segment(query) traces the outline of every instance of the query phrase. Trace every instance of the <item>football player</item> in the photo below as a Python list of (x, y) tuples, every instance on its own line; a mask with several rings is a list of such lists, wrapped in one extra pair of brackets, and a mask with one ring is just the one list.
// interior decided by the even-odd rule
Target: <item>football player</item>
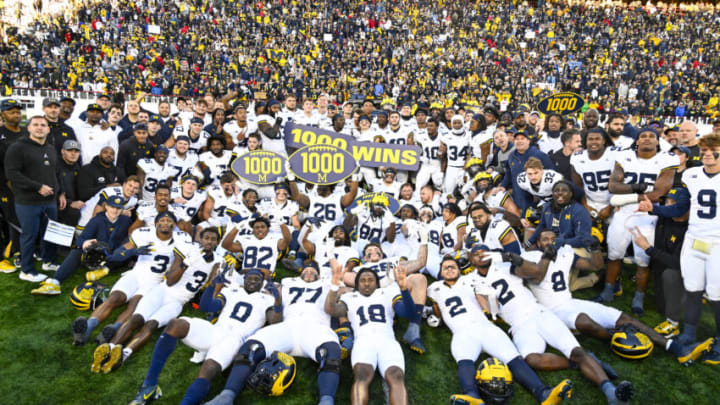
[(154, 195), (158, 184), (167, 180), (171, 175), (172, 170), (166, 165), (169, 150), (163, 145), (158, 145), (155, 150), (153, 159), (149, 158), (140, 159), (137, 164), (138, 168), (137, 175), (142, 185), (141, 193), (142, 195), (142, 201), (149, 202), (154, 201)]
[(609, 180), (615, 163), (615, 153), (621, 149), (609, 146), (610, 141), (602, 130), (597, 128), (589, 130), (585, 140), (585, 149), (572, 155), (570, 161), (573, 181), (576, 185), (584, 190), (585, 194), (581, 201), (593, 218), (597, 220), (606, 221), (612, 214), (613, 208), (610, 204), (610, 193), (608, 189)]
[(160, 183), (156, 188), (154, 202), (140, 202), (136, 210), (137, 217), (129, 229), (129, 234), (132, 234), (136, 229), (152, 225), (157, 215), (162, 212), (171, 211), (170, 200), (171, 193), (170, 190), (170, 186), (164, 183)]
[(267, 112), (259, 115), (257, 119), (258, 131), (262, 137), (263, 148), (277, 153), (283, 156), (287, 156), (287, 153), (285, 149), (284, 138), (281, 126), (283, 122), (283, 118), (279, 116), (280, 103), (276, 100), (270, 100), (267, 105)]
[(326, 297), (331, 289), (330, 280), (321, 280), (318, 266), (316, 262), (309, 260), (304, 263), (299, 277), (283, 278), (282, 283), (283, 321), (263, 328), (255, 333), (240, 347), (224, 389), (220, 394), (207, 404), (212, 405), (232, 405), (235, 398), (243, 389), (248, 378), (257, 364), (275, 351), (290, 353), (315, 360), (319, 365), (317, 380), (320, 400), (318, 405), (333, 405), (340, 377), (341, 351), (337, 336), (330, 326), (330, 317), (324, 310)]
[(266, 217), (256, 217), (248, 223), (252, 228), (252, 234), (244, 236), (236, 237), (240, 228), (234, 227), (229, 230), (222, 243), (223, 248), (233, 253), (242, 253), (242, 258), (241, 269), (248, 269), (252, 268), (262, 270), (266, 277), (269, 278), (274, 274), (277, 261), (280, 252), (284, 252), (289, 245), (291, 238), (290, 232), (285, 224), (280, 224), (281, 235), (269, 232), (270, 222)]
[(180, 224), (182, 230), (192, 235), (192, 227), (188, 226), (200, 209), (201, 206), (207, 198), (205, 191), (198, 191), (198, 180), (195, 176), (190, 175), (183, 177), (180, 187), (175, 187), (171, 188), (171, 209), (181, 223)]
[(345, 194), (335, 193), (333, 185), (317, 185), (309, 195), (304, 194), (300, 192), (296, 183), (294, 174), (289, 170), (287, 170), (287, 178), (289, 185), (292, 200), (296, 201), (301, 208), (305, 208), (310, 216), (335, 222), (337, 224), (343, 223), (343, 210), (353, 202), (357, 194), (358, 184), (360, 177), (359, 173), (353, 174), (349, 183), (349, 189)]
[(522, 250), (518, 238), (513, 229), (507, 221), (499, 216), (494, 217), (489, 207), (481, 203), (473, 203), (468, 210), (472, 223), (465, 239), (465, 246), (468, 248), (477, 243), (488, 245), (493, 250), (500, 250), (520, 254)]
[(497, 176), (497, 172), (489, 173), (485, 171), (478, 172), (473, 180), (476, 194), (475, 193), (474, 201), (483, 203), (494, 212), (501, 212), (500, 209), (521, 218), (520, 211), (511, 196), (507, 191), (499, 191), (494, 194), (490, 191), (493, 188), (494, 180)]
[(231, 206), (240, 203), (240, 197), (234, 184), (236, 179), (232, 172), (227, 172), (220, 176), (219, 185), (210, 186), (207, 190), (207, 198), (204, 203), (201, 216), (205, 221), (197, 225), (198, 233), (203, 229), (212, 226), (220, 227), (225, 226), (229, 223), (230, 219), (228, 214), (226, 214), (226, 209)]
[[(491, 249), (484, 245), (475, 245), (471, 251), (471, 263), (478, 270), (468, 275), (468, 281), (490, 301), (488, 306), (484, 309), (492, 314), (496, 312), (504, 321), (510, 325), (514, 343), (526, 362), (534, 369), (547, 371), (572, 368), (579, 368), (584, 376), (601, 388), (610, 405), (625, 404), (633, 396), (633, 388), (631, 383), (623, 381), (617, 387), (612, 384), (601, 363), (593, 356), (585, 352), (573, 335), (560, 319), (549, 310), (538, 304), (534, 296), (523, 284), (523, 279), (515, 275), (516, 265), (502, 262), (501, 253), (495, 252), (487, 254)], [(562, 353), (564, 357), (545, 352), (547, 343)]]
[(462, 248), (464, 239), (466, 234), (467, 222), (466, 216), (462, 215), (460, 208), (454, 203), (447, 203), (442, 210), (443, 226), (439, 238), (440, 253), (444, 255), (458, 251)]
[(103, 211), (103, 202), (112, 196), (120, 196), (124, 198), (126, 202), (122, 215), (131, 216), (131, 210), (136, 206), (138, 201), (136, 196), (142, 184), (137, 176), (132, 175), (126, 179), (122, 186), (110, 186), (102, 189), (87, 201), (80, 211), (80, 218), (76, 227), (78, 230), (82, 230), (92, 217)]
[(469, 154), (471, 134), (465, 130), (463, 117), (459, 115), (454, 115), (451, 120), (451, 128), (447, 134), (441, 134), (441, 146), (439, 151), (446, 162), (446, 167), (444, 179), (443, 191), (446, 195), (454, 192), (458, 179), (462, 173)]
[(198, 156), (196, 153), (189, 151), (190, 139), (187, 135), (183, 135), (176, 138), (174, 146), (170, 152), (167, 161), (167, 166), (172, 169), (171, 174), (173, 181), (180, 179), (189, 174), (196, 165), (198, 161)]
[[(369, 269), (376, 273), (379, 286), (383, 287), (392, 284), (393, 268), (400, 262), (406, 262), (405, 257), (395, 257), (387, 258), (379, 244), (372, 243), (367, 245), (363, 251), (363, 263), (352, 268), (355, 273), (345, 273), (343, 280), (346, 286), (356, 287), (357, 274), (364, 270)], [(420, 336), (420, 324), (426, 298), (427, 280), (422, 274), (412, 274), (407, 277), (411, 294), (416, 305), (414, 313), (410, 317), (408, 327), (403, 337), (404, 342), (408, 343), (411, 350), (422, 354), (426, 351)], [(426, 265), (427, 257), (428, 234), (423, 228), (419, 228), (418, 233), (420, 240), (420, 245), (416, 258), (407, 262), (405, 269), (407, 273), (417, 273)]]
[(290, 193), (289, 188), (286, 183), (278, 183), (274, 185), (275, 198), (262, 200), (258, 206), (258, 212), (262, 215), (266, 215), (275, 231), (279, 231), (279, 225), (283, 222), (287, 227), (292, 227), (294, 232), (298, 231), (300, 227), (300, 223), (298, 217), (299, 207), (297, 203), (288, 199)]
[[(99, 372), (102, 364), (102, 371), (107, 373), (115, 369), (125, 362), (130, 355), (146, 344), (155, 330), (164, 326), (180, 314), (184, 305), (195, 296), (198, 291), (213, 279), (223, 259), (214, 252), (218, 245), (220, 236), (216, 228), (207, 228), (200, 234), (200, 244), (189, 244), (185, 246), (175, 246), (174, 251), (175, 258), (165, 277), (165, 281), (157, 285), (140, 300), (132, 316), (118, 330), (110, 342), (99, 345), (94, 352), (92, 371)], [(134, 331), (140, 328), (128, 346), (122, 345), (131, 338)]]
[(225, 149), (225, 137), (210, 137), (207, 142), (207, 151), (200, 154), (198, 160), (198, 165), (203, 178), (204, 184), (208, 184), (217, 185), (222, 175), (230, 169), (230, 164), (232, 152)]
[(591, 301), (573, 298), (569, 288), (570, 269), (574, 267), (580, 270), (596, 271), (602, 269), (604, 262), (600, 250), (592, 251), (591, 260), (577, 256), (570, 245), (564, 245), (555, 250), (556, 233), (551, 230), (543, 230), (538, 241), (539, 251), (528, 251), (521, 256), (509, 256), (515, 268), (515, 275), (529, 281), (528, 286), (540, 304), (553, 312), (570, 329), (577, 330), (586, 335), (609, 341), (615, 330), (622, 330), (627, 324), (646, 335), (656, 344), (674, 355), (681, 364), (689, 364), (710, 349), (714, 339), (709, 339), (701, 344), (686, 346), (665, 338), (650, 327), (638, 320), (614, 308)]
[(377, 369), (389, 386), (390, 403), (394, 405), (405, 405), (409, 404), (404, 378), (404, 358), (402, 350), (394, 335), (393, 320), (396, 313), (403, 317), (412, 317), (415, 313), (413, 299), (408, 289), (407, 263), (400, 263), (392, 269), (396, 282), (381, 289), (378, 273), (366, 267), (357, 273), (355, 280), (355, 291), (344, 294), (338, 299), (338, 292), (343, 275), (343, 269), (336, 261), (332, 260), (332, 272), (331, 289), (325, 300), (325, 310), (331, 317), (349, 317), (355, 336), (355, 340), (351, 355), (351, 363), (353, 367), (354, 380), (351, 392), (351, 403), (357, 405), (366, 405), (369, 399), (369, 386)]
[[(677, 156), (659, 151), (658, 135), (655, 129), (647, 127), (639, 131), (637, 139), (637, 148), (619, 151), (615, 155), (615, 165), (609, 181), (609, 190), (612, 195), (611, 204), (620, 208), (616, 211), (608, 229), (608, 263), (604, 290), (595, 300), (602, 302), (611, 302), (614, 298), (615, 283), (620, 272), (621, 262), (632, 239), (632, 235), (628, 230), (637, 226), (649, 240), (654, 240), (654, 234), (657, 217), (646, 213), (636, 213), (639, 201), (646, 198), (653, 202), (657, 202), (661, 196), (666, 195), (673, 183), (674, 174), (679, 162)], [(636, 292), (632, 302), (632, 310), (634, 314), (642, 315), (645, 292), (649, 275), (649, 258), (639, 246), (634, 245), (634, 261), (637, 267), (636, 276)]]
[(197, 318), (182, 317), (171, 320), (158, 340), (152, 354), (150, 365), (145, 378), (136, 396), (130, 405), (142, 405), (163, 395), (157, 383), (159, 376), (167, 360), (176, 347), (178, 339), (193, 349), (206, 352), (206, 357), (198, 373), (198, 377), (187, 390), (181, 404), (198, 404), (207, 394), (210, 388), (210, 381), (231, 363), (236, 352), (246, 339), (266, 323), (272, 324), (282, 321), (282, 311), (281, 298), (277, 289), (268, 284), (273, 296), (261, 292), (264, 278), (261, 270), (251, 269), (245, 273), (243, 286), (228, 282), (222, 274), (216, 276), (210, 288), (206, 289), (201, 298), (200, 309), (206, 312), (220, 312), (217, 322), (213, 324), (206, 320)]
[(359, 204), (354, 208), (350, 212), (345, 218), (344, 225), (346, 229), (350, 229), (354, 228), (357, 234), (357, 239), (352, 246), (360, 253), (368, 243), (376, 243), (380, 244), (384, 242), (393, 243), (395, 239), (395, 225), (396, 219), (392, 213), (388, 209), (389, 202), (388, 197), (382, 194), (375, 194), (368, 204)]
[(451, 402), (455, 404), (478, 405), (482, 403), (475, 378), (475, 362), (483, 351), (507, 364), (516, 380), (530, 391), (540, 404), (550, 404), (557, 403), (571, 395), (572, 385), (571, 380), (565, 380), (552, 389), (546, 386), (520, 355), (508, 336), (498, 327), (489, 321), (478, 301), (484, 301), (483, 297), (476, 294), (467, 277), (461, 277), (459, 265), (455, 259), (447, 256), (441, 262), (442, 281), (435, 281), (428, 289), (428, 296), (432, 301), (433, 310), (436, 316), (443, 319), (453, 335), (450, 345), (450, 350), (458, 366), (458, 376), (463, 393), (462, 395), (452, 395)]
[(421, 147), (422, 151), (420, 168), (416, 176), (416, 189), (418, 191), (432, 180), (436, 188), (443, 184), (443, 172), (441, 166), (441, 159), (439, 151), (440, 149), (441, 139), (438, 135), (439, 124), (433, 117), (427, 120), (427, 132), (419, 132), (415, 138), (415, 142)]
[(531, 156), (524, 165), (525, 171), (521, 173), (517, 176), (517, 183), (519, 188), (532, 196), (534, 201), (533, 205), (538, 206), (542, 205), (550, 200), (552, 196), (552, 189), (554, 184), (563, 179), (563, 175), (551, 169), (545, 169), (540, 159)]
[(331, 276), (330, 259), (334, 257), (343, 268), (345, 272), (352, 272), (353, 268), (361, 263), (357, 250), (351, 247), (351, 242), (347, 231), (340, 225), (333, 225), (326, 221), (327, 225), (321, 226), (308, 233), (303, 241), (303, 246), (308, 255), (312, 256), (320, 265), (320, 277), (328, 280)]
[(110, 316), (113, 310), (127, 303), (127, 309), (118, 316), (115, 323), (106, 326), (98, 336), (99, 343), (106, 343), (113, 337), (118, 329), (132, 314), (141, 298), (152, 290), (154, 286), (162, 282), (165, 273), (172, 264), (174, 257), (173, 250), (177, 244), (191, 243), (187, 234), (179, 231), (174, 231), (177, 221), (174, 215), (167, 210), (158, 214), (155, 219), (155, 228), (145, 227), (134, 230), (127, 243), (115, 250), (109, 260), (114, 261), (122, 261), (137, 255), (138, 259), (132, 270), (125, 272), (113, 287), (107, 300), (93, 311), (89, 319), (81, 317), (75, 319), (72, 326), (75, 345), (81, 345), (87, 342), (92, 332), (100, 323)]
[[(703, 167), (688, 168), (683, 174), (682, 179), (691, 196), (690, 214), (688, 229), (683, 245), (681, 257), (681, 270), (687, 297), (682, 339), (690, 342), (695, 341), (696, 329), (702, 309), (702, 295), (704, 290), (707, 294), (710, 305), (714, 313), (716, 325), (716, 335), (720, 342), (720, 230), (718, 216), (720, 185), (720, 134), (705, 135), (698, 141)], [(716, 365), (720, 363), (720, 344), (716, 343), (712, 351), (702, 359), (704, 363)]]

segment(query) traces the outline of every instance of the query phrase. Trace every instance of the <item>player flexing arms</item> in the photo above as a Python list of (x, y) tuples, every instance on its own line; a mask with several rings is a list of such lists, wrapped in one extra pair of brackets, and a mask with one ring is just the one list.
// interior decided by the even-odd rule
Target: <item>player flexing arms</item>
[(621, 149), (607, 146), (608, 140), (602, 129), (596, 128), (588, 131), (585, 141), (586, 149), (572, 155), (570, 161), (572, 173), (572, 180), (576, 185), (584, 190), (585, 194), (581, 201), (593, 218), (604, 221), (612, 215), (612, 207), (610, 203), (610, 193), (608, 189), (609, 180), (615, 163), (615, 153)]
[[(622, 207), (615, 213), (608, 230), (608, 261), (605, 286), (597, 300), (601, 302), (611, 302), (614, 298), (614, 286), (620, 271), (621, 262), (632, 239), (632, 235), (628, 230), (637, 226), (649, 240), (653, 240), (657, 217), (643, 213), (636, 213), (638, 202), (646, 198), (653, 202), (657, 202), (661, 196), (665, 196), (672, 186), (675, 170), (679, 162), (676, 156), (659, 151), (657, 132), (652, 128), (648, 127), (640, 130), (637, 140), (637, 150), (629, 149), (617, 152), (615, 156), (615, 165), (609, 183), (609, 191), (614, 195), (611, 199), (611, 204)], [(649, 258), (642, 249), (634, 245), (635, 264), (637, 265), (636, 280), (636, 292), (632, 302), (632, 311), (636, 314), (642, 314), (644, 297), (649, 274)]]
[[(523, 284), (523, 280), (514, 274), (517, 266), (502, 261), (500, 252), (488, 253), (490, 249), (483, 245), (477, 245), (472, 249), (471, 260), (477, 271), (467, 275), (477, 291), (485, 291), (483, 295), (488, 296), (499, 305), (498, 314), (510, 325), (514, 343), (527, 362), (535, 369), (548, 371), (578, 367), (583, 375), (601, 388), (610, 405), (624, 404), (632, 397), (633, 389), (629, 382), (621, 382), (616, 388), (610, 381), (602, 366), (594, 357), (587, 354), (567, 327), (550, 311), (538, 303), (532, 294)], [(545, 352), (547, 343), (562, 353), (564, 357)], [(484, 308), (490, 313), (494, 305), (490, 302), (489, 308)]]
[(198, 377), (188, 389), (181, 403), (185, 405), (199, 403), (210, 389), (210, 381), (230, 364), (236, 352), (245, 340), (267, 322), (271, 324), (282, 321), (282, 310), (279, 292), (275, 298), (260, 291), (263, 284), (263, 273), (256, 269), (251, 269), (245, 274), (243, 287), (230, 283), (221, 275), (216, 276), (210, 288), (206, 289), (201, 298), (200, 309), (206, 312), (220, 312), (217, 322), (213, 324), (206, 320), (197, 318), (180, 317), (172, 320), (158, 339), (152, 354), (150, 365), (145, 378), (136, 396), (130, 405), (142, 405), (162, 395), (158, 382), (158, 378), (167, 360), (176, 347), (178, 338), (193, 349), (207, 352), (206, 359), (199, 370)]
[(569, 289), (569, 277), (571, 268), (593, 271), (599, 270), (604, 264), (601, 252), (597, 250), (593, 251), (591, 260), (576, 256), (571, 245), (564, 245), (555, 252), (554, 245), (557, 235), (551, 230), (543, 230), (540, 235), (537, 246), (543, 251), (529, 251), (520, 256), (512, 257), (516, 275), (529, 281), (528, 286), (540, 304), (551, 310), (570, 329), (576, 329), (586, 335), (609, 341), (615, 329), (622, 329), (629, 326), (648, 336), (652, 341), (674, 355), (680, 363), (687, 364), (697, 359), (700, 355), (709, 350), (714, 340), (709, 339), (701, 344), (685, 346), (665, 338), (640, 321), (614, 308), (591, 301), (573, 298)]
[[(123, 364), (133, 352), (145, 345), (155, 330), (166, 325), (169, 321), (180, 315), (183, 307), (210, 279), (214, 278), (218, 266), (223, 262), (222, 257), (214, 253), (219, 243), (219, 234), (216, 228), (207, 228), (200, 234), (200, 246), (193, 244), (174, 247), (175, 259), (166, 276), (165, 282), (159, 284), (140, 300), (131, 318), (123, 324), (109, 343), (104, 343), (96, 348), (94, 356), (94, 363), (103, 364), (103, 371), (111, 371)], [(133, 331), (142, 327), (129, 344), (125, 348), (122, 344), (131, 338)]]
[(507, 364), (516, 380), (530, 391), (540, 404), (555, 404), (571, 396), (572, 382), (565, 380), (552, 389), (545, 386), (536, 374), (520, 355), (508, 336), (498, 327), (490, 322), (484, 314), (479, 302), (485, 299), (477, 295), (467, 277), (461, 277), (459, 265), (455, 259), (447, 257), (441, 261), (441, 273), (443, 281), (435, 281), (428, 289), (428, 296), (432, 301), (435, 315), (443, 319), (453, 335), (450, 347), (452, 355), (458, 365), (458, 376), (464, 395), (452, 395), (451, 400), (452, 404), (475, 405), (482, 404), (475, 379), (475, 361), (483, 351)]
[(242, 391), (248, 378), (258, 363), (275, 351), (282, 352), (313, 359), (320, 364), (317, 380), (320, 399), (319, 405), (333, 405), (338, 384), (341, 361), (341, 350), (336, 334), (330, 327), (330, 317), (324, 310), (326, 296), (331, 288), (329, 280), (320, 280), (319, 266), (313, 261), (306, 261), (299, 277), (282, 279), (283, 322), (264, 327), (248, 338), (239, 350), (229, 377), (223, 391), (206, 405), (232, 405), (234, 399)]
[(404, 358), (402, 350), (394, 335), (393, 320), (395, 313), (403, 317), (411, 317), (415, 312), (415, 306), (407, 286), (407, 264), (401, 263), (393, 270), (396, 282), (384, 288), (380, 288), (380, 281), (376, 272), (366, 268), (357, 273), (354, 292), (343, 294), (338, 302), (337, 294), (343, 274), (343, 268), (332, 259), (332, 286), (325, 302), (325, 310), (332, 317), (349, 317), (355, 336), (355, 341), (351, 356), (354, 378), (351, 394), (351, 404), (356, 405), (366, 405), (369, 399), (369, 386), (377, 369), (388, 384), (391, 405), (409, 405), (404, 379)]
[(262, 270), (267, 279), (274, 273), (278, 257), (280, 252), (284, 252), (289, 245), (291, 238), (289, 230), (285, 224), (280, 224), (281, 236), (276, 233), (269, 234), (270, 222), (266, 217), (257, 217), (248, 223), (253, 229), (252, 234), (241, 236), (235, 239), (241, 227), (233, 227), (228, 233), (222, 243), (222, 247), (233, 253), (238, 253), (242, 252), (242, 262), (241, 269), (247, 269), (254, 268)]

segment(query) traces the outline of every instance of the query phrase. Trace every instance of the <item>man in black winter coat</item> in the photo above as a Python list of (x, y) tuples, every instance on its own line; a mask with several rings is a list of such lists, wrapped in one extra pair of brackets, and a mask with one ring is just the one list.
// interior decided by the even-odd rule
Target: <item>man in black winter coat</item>
[[(46, 227), (49, 220), (57, 220), (58, 206), (64, 210), (66, 203), (65, 196), (56, 175), (58, 160), (56, 150), (46, 141), (50, 131), (47, 119), (41, 116), (33, 116), (29, 121), (27, 128), (29, 135), (18, 140), (9, 147), (5, 159), (5, 173), (15, 198), (15, 208), (22, 230), (20, 237), (21, 251), (21, 271), (18, 278), (26, 281), (37, 282), (45, 280), (47, 276), (38, 273), (34, 268), (35, 261), (33, 256), (37, 249), (36, 242)], [(56, 270), (58, 266), (53, 263), (56, 256), (56, 246), (42, 240), (40, 247), (40, 252), (43, 262), (43, 270)]]
[(114, 165), (115, 153), (112, 147), (108, 146), (102, 148), (99, 154), (92, 159), (92, 161), (86, 164), (80, 169), (77, 180), (78, 194), (78, 198), (83, 201), (87, 201), (100, 190), (113, 184), (119, 184), (116, 166)]
[(84, 202), (78, 198), (77, 185), (77, 177), (81, 168), (78, 162), (80, 155), (80, 146), (78, 142), (74, 140), (66, 140), (63, 144), (60, 158), (58, 162), (58, 178), (61, 189), (65, 192), (66, 207), (58, 212), (58, 216), (59, 222), (73, 227), (77, 225), (80, 214), (80, 209), (84, 206)]

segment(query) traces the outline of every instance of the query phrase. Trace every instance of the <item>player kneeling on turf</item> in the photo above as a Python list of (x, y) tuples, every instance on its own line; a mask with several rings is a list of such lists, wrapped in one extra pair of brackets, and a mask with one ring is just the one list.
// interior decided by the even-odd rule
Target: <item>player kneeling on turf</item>
[[(192, 244), (175, 248), (175, 261), (167, 273), (165, 282), (159, 284), (140, 300), (132, 317), (122, 325), (110, 342), (102, 344), (96, 348), (94, 355), (94, 366), (91, 370), (99, 370), (99, 364), (103, 364), (103, 371), (108, 372), (120, 366), (134, 352), (140, 348), (146, 343), (157, 328), (163, 327), (171, 320), (180, 315), (184, 304), (191, 300), (205, 283), (214, 277), (218, 267), (223, 261), (222, 257), (214, 253), (219, 241), (219, 234), (216, 228), (212, 227), (203, 230), (200, 235), (200, 246)], [(123, 343), (130, 339), (133, 331), (142, 327), (127, 347), (123, 347)]]
[(243, 390), (250, 375), (261, 361), (276, 351), (313, 359), (320, 364), (317, 380), (321, 405), (333, 405), (338, 384), (341, 361), (341, 349), (336, 335), (330, 326), (330, 317), (324, 310), (326, 297), (333, 288), (328, 280), (321, 280), (318, 265), (313, 261), (305, 261), (299, 277), (282, 279), (283, 322), (262, 328), (248, 339), (239, 350), (224, 390), (207, 405), (231, 405), (236, 396)]
[(215, 312), (221, 310), (218, 320), (214, 325), (204, 319), (183, 317), (171, 320), (155, 345), (149, 369), (139, 391), (130, 405), (141, 405), (160, 396), (161, 392), (158, 386), (158, 378), (168, 358), (175, 349), (178, 339), (182, 339), (185, 344), (196, 350), (207, 352), (206, 359), (201, 366), (198, 377), (188, 389), (182, 403), (184, 405), (199, 403), (209, 390), (211, 380), (231, 363), (233, 357), (246, 338), (256, 332), (265, 322), (276, 323), (282, 320), (282, 310), (279, 292), (269, 283), (267, 288), (276, 298), (261, 292), (264, 278), (262, 271), (252, 268), (245, 274), (243, 286), (229, 283), (222, 274), (215, 277), (211, 288), (207, 288), (201, 297), (200, 310), (207, 312)]
[(441, 316), (453, 333), (451, 344), (451, 352), (458, 365), (458, 377), (464, 394), (451, 396), (451, 403), (458, 405), (476, 405), (483, 404), (475, 379), (475, 362), (483, 350), (509, 366), (514, 378), (530, 391), (540, 404), (555, 404), (570, 396), (572, 387), (570, 380), (564, 380), (553, 389), (546, 386), (520, 355), (508, 336), (498, 327), (490, 322), (484, 314), (478, 301), (487, 302), (482, 296), (476, 295), (468, 277), (461, 277), (459, 265), (454, 258), (447, 256), (441, 262), (441, 274), (443, 281), (437, 281), (428, 288), (428, 295), (433, 301), (433, 309), (437, 317)]

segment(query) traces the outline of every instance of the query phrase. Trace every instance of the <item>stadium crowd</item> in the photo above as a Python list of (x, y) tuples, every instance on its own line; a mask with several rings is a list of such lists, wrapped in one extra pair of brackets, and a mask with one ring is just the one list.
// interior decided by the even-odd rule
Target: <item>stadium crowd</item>
[(507, 101), (534, 103), (548, 88), (577, 92), (602, 112), (626, 108), (634, 115), (697, 116), (717, 112), (719, 55), (718, 40), (718, 15), (710, 3), (681, 10), (636, 4), (551, 1), (541, 2), (542, 8), (515, 1), (468, 2), (405, 1), (401, 2), (330, 1), (326, 2), (180, 1), (169, 2), (121, 0), (81, 6), (72, 17), (39, 18), (26, 30), (8, 32), (3, 40), (0, 67), (3, 83), (9, 87), (50, 88), (133, 94), (142, 91), (154, 94), (193, 97), (205, 94), (222, 95), (232, 86), (247, 85), (250, 90), (263, 92), (273, 99), (290, 92), (300, 98), (327, 93), (340, 104), (357, 94), (451, 104), (459, 100), (479, 103)]
[[(450, 346), (462, 392), (450, 398), (455, 405), (510, 400), (509, 375), (542, 404), (557, 404), (571, 396), (572, 381), (546, 385), (535, 372), (576, 368), (614, 404), (628, 403), (634, 386), (586, 350), (570, 331), (611, 342), (612, 351), (631, 360), (648, 356), (655, 345), (683, 364), (720, 364), (720, 237), (717, 217), (720, 163), (720, 118), (704, 134), (693, 119), (717, 112), (716, 13), (597, 7), (548, 2), (537, 8), (510, 2), (421, 2), (362, 2), (180, 3), (126, 2), (83, 9), (77, 22), (37, 22), (31, 33), (12, 36), (1, 57), (5, 85), (62, 88), (89, 87), (101, 95), (80, 112), (73, 97), (43, 99), (43, 114), (23, 119), (23, 104), (11, 96), (0, 101), (0, 201), (3, 256), (0, 271), (35, 284), (31, 294), (53, 296), (69, 290), (73, 306), (93, 313), (70, 320), (75, 345), (97, 341), (90, 371), (109, 374), (134, 357), (156, 332), (161, 333), (152, 351), (150, 367), (132, 404), (143, 404), (162, 395), (157, 381), (178, 340), (194, 349), (201, 366), (182, 403), (199, 404), (222, 369), (231, 368), (226, 385), (210, 404), (231, 404), (246, 386), (277, 396), (291, 383), (296, 369), (290, 353), (317, 361), (318, 403), (333, 405), (344, 358), (350, 357), (353, 374), (352, 403), (364, 404), (376, 369), (387, 383), (390, 404), (408, 404), (403, 352), (392, 328), (395, 315), (409, 319), (401, 341), (419, 355), (426, 352), (421, 329), (446, 324), (453, 334)], [(337, 184), (311, 185), (291, 171), (271, 184), (254, 184), (230, 170), (236, 158), (253, 151), (270, 151), (288, 157), (283, 131), (289, 123), (340, 133), (359, 142), (420, 147), (418, 170), (362, 167)], [(582, 94), (588, 102), (579, 116), (544, 114), (535, 106), (542, 95), (538, 82)], [(612, 307), (612, 301), (623, 292), (620, 278), (622, 262), (635, 269), (631, 315)], [(75, 228), (72, 244), (62, 250), (45, 239), (49, 226)], [(716, 337), (703, 336), (696, 330), (705, 298), (716, 320)], [(642, 322), (649, 287), (664, 321), (651, 327)], [(598, 285), (600, 293), (593, 301), (574, 299), (571, 293)], [(208, 318), (179, 316), (189, 301), (195, 301)], [(123, 272), (111, 289), (97, 282), (112, 272)], [(87, 282), (74, 287), (66, 281), (82, 267)], [(142, 100), (150, 94), (169, 96), (151, 108)], [(280, 264), (294, 277), (275, 278)], [(678, 116), (678, 126), (652, 117)], [(148, 34), (144, 24), (159, 25), (160, 34)], [(492, 356), (476, 367), (481, 352)], [(640, 127), (635, 115), (650, 115)], [(561, 354), (545, 352), (548, 344)]]

